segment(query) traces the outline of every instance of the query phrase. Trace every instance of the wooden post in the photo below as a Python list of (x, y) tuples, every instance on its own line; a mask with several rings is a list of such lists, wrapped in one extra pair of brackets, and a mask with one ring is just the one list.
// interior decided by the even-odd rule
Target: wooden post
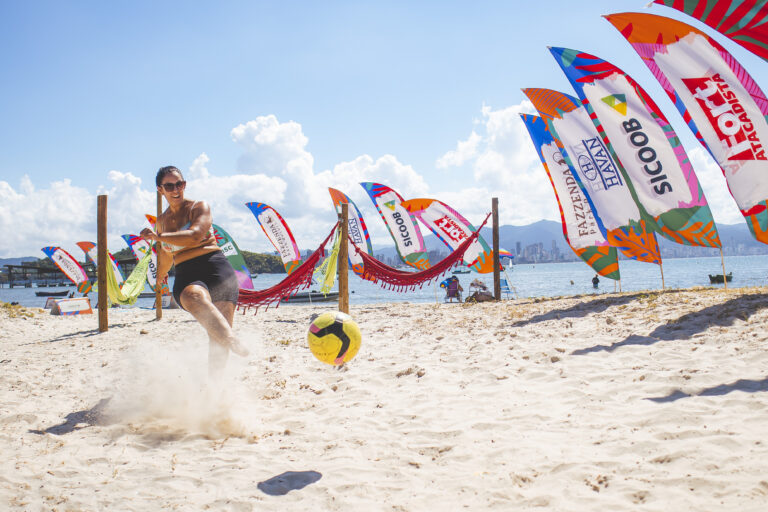
[(99, 332), (106, 332), (108, 329), (108, 309), (107, 300), (108, 296), (107, 285), (107, 272), (112, 270), (108, 267), (107, 244), (107, 195), (99, 195), (97, 198), (97, 275), (98, 297), (98, 316)]
[(721, 263), (723, 271), (723, 279), (724, 289), (727, 289), (727, 280), (725, 267), (724, 262), (724, 257), (722, 247), (720, 247)]
[(338, 285), (339, 289), (338, 304), (338, 311), (349, 314), (348, 266), (348, 203), (342, 203), (339, 219), (341, 230), (341, 236), (339, 253), (338, 258)]
[(493, 267), (494, 289), (494, 296), (496, 301), (501, 301), (500, 269), (499, 244), (499, 230), (498, 207), (498, 198), (494, 197), (492, 200), (492, 223)]
[(662, 289), (664, 292), (665, 288), (665, 284), (663, 270), (663, 262), (661, 262), (659, 263), (661, 276), (662, 284)]
[[(155, 291), (155, 297), (156, 319), (158, 320), (162, 319), (162, 287), (160, 282), (156, 282)], [(156, 219), (159, 219), (162, 212), (162, 195), (158, 190), (157, 194), (156, 209)], [(160, 263), (160, 252), (158, 249), (157, 254), (157, 266), (159, 269)], [(159, 225), (156, 220), (156, 231), (159, 235)]]

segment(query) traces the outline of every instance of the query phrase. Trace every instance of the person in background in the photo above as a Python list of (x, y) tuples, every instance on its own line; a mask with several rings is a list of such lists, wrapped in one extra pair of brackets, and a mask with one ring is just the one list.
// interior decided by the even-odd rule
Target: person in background
[(598, 288), (599, 283), (599, 279), (597, 274), (595, 274), (595, 275), (592, 279), (593, 288)]
[(140, 232), (143, 238), (156, 244), (158, 259), (157, 283), (164, 282), (172, 265), (176, 267), (173, 295), (177, 303), (194, 317), (207, 332), (209, 337), (209, 376), (219, 377), (224, 369), (230, 350), (241, 356), (247, 356), (249, 351), (235, 336), (232, 329), (234, 313), (238, 297), (238, 282), (234, 270), (219, 248), (213, 234), (211, 210), (206, 202), (187, 199), (184, 194), (186, 183), (180, 170), (172, 165), (160, 168), (156, 176), (157, 189), (170, 205), (157, 219), (156, 232), (148, 228)]

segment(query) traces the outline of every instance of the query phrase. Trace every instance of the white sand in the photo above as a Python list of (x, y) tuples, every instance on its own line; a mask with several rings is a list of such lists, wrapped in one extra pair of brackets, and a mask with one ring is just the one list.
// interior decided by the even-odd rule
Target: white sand
[[(340, 371), (316, 361), (307, 348), (305, 338), (310, 315), (335, 306), (287, 307), (236, 317), (236, 330), (253, 351), (247, 360), (232, 356), (223, 390), (206, 384), (207, 336), (184, 311), (166, 311), (163, 321), (155, 322), (152, 310), (110, 311), (110, 331), (97, 334), (97, 316), (12, 318), (0, 309), (0, 510), (375, 510), (740, 511), (768, 511), (768, 288), (729, 291), (705, 290), (463, 305), (354, 305), (351, 312), (363, 331), (363, 346), (355, 359)], [(257, 485), (289, 470), (320, 479), (282, 495), (267, 495)]]

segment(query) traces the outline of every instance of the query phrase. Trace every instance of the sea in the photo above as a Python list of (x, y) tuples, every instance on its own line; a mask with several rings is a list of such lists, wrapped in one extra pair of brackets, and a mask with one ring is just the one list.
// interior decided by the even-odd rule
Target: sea
[[(664, 288), (669, 289), (700, 287), (722, 287), (723, 285), (710, 285), (709, 274), (722, 274), (721, 258), (716, 257), (666, 259), (662, 268), (656, 265), (629, 260), (620, 260), (621, 283), (601, 277), (597, 288), (593, 288), (592, 281), (595, 273), (582, 262), (522, 264), (507, 266), (501, 278), (509, 277), (510, 293), (503, 295), (506, 299), (611, 293), (617, 291), (662, 290), (662, 269), (664, 276)], [(350, 272), (350, 304), (401, 303), (442, 303), (446, 294), (437, 283), (426, 285), (414, 291), (400, 292), (385, 289), (377, 285), (357, 278)], [(725, 259), (726, 272), (733, 274), (732, 282), (728, 283), (729, 288), (760, 286), (768, 285), (768, 255), (730, 256)], [(75, 290), (73, 286), (68, 288), (0, 288), (0, 302), (15, 302), (27, 307), (44, 307), (47, 298), (35, 296), (35, 291), (50, 291)], [(464, 298), (470, 293), (472, 281), (479, 280), (493, 290), (493, 276), (473, 273), (456, 274), (464, 291)], [(254, 280), (255, 289), (267, 288), (282, 280), (286, 274), (260, 274)], [(138, 300), (134, 307), (151, 308), (154, 303), (152, 298)], [(96, 303), (96, 294), (90, 294), (92, 304)], [(315, 285), (310, 289), (317, 290), (320, 285)], [(286, 303), (280, 307), (292, 307)]]

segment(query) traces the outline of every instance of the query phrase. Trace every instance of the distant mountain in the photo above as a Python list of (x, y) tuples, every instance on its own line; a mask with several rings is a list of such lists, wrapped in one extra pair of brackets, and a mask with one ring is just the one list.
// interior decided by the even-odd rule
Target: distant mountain
[(24, 261), (31, 262), (35, 262), (40, 258), (34, 257), (19, 257), (15, 258), (0, 258), (0, 268), (6, 265), (20, 265)]

